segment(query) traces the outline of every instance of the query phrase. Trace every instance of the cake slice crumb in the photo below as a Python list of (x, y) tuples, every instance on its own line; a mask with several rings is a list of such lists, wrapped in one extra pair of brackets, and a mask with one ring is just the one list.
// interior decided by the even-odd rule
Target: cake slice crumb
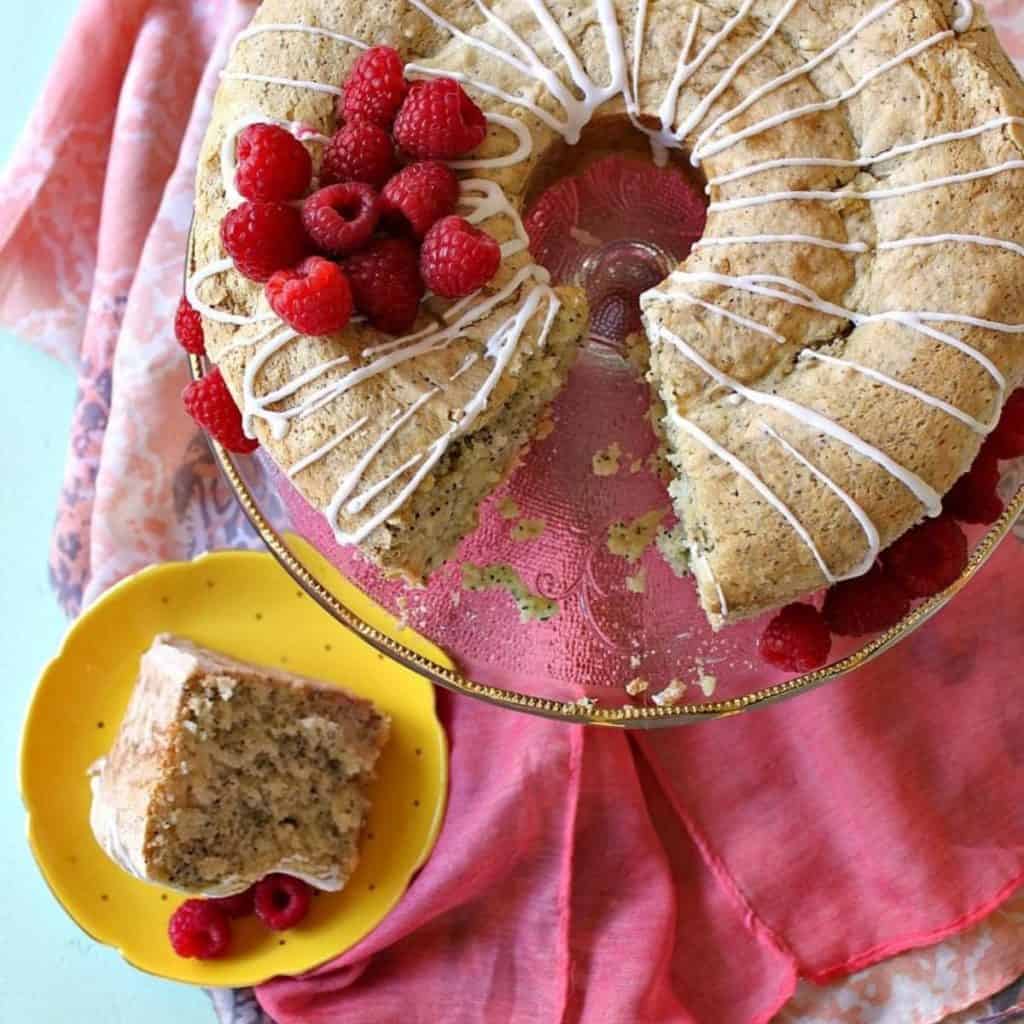
[(649, 688), (649, 682), (641, 677), (636, 677), (628, 682), (625, 687), (626, 692), (631, 696), (638, 696), (646, 692)]
[(668, 513), (668, 509), (662, 506), (651, 510), (634, 519), (615, 522), (609, 527), (607, 545), (609, 552), (630, 562), (636, 562), (655, 538), (661, 522)]
[(626, 577), (626, 586), (628, 591), (637, 594), (642, 594), (646, 592), (646, 585), (647, 571), (645, 567), (640, 567), (637, 572)]
[(510, 532), (511, 540), (518, 542), (524, 542), (536, 539), (542, 535), (546, 528), (546, 521), (541, 518), (524, 518), (515, 523)]
[(521, 622), (536, 621), (546, 621), (556, 616), (560, 609), (557, 602), (530, 591), (514, 568), (506, 564), (496, 564), (481, 566), (466, 562), (461, 567), (463, 589), (470, 591), (483, 591), (491, 589), (501, 589), (506, 591), (515, 603), (519, 611)]
[(608, 477), (616, 475), (620, 468), (620, 461), (622, 454), (622, 450), (618, 442), (614, 442), (606, 448), (595, 453), (592, 458), (592, 473), (598, 477)]
[(674, 677), (665, 688), (652, 696), (653, 703), (660, 707), (672, 707), (680, 703), (683, 698), (686, 687), (685, 682)]
[(509, 520), (517, 519), (521, 514), (518, 503), (511, 496), (505, 496), (497, 504), (497, 509), (502, 518)]

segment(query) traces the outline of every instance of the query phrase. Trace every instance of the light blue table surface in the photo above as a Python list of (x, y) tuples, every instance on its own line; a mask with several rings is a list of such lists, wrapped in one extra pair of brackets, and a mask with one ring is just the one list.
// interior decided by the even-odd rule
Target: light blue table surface
[[(0, 406), (0, 436), (7, 473), (0, 494), (0, 516), (5, 554), (1, 578), (3, 713), (0, 717), (0, 836), (0, 1004), (0, 1024), (188, 1024), (213, 1020), (208, 1000), (199, 990), (151, 978), (126, 965), (117, 953), (92, 941), (74, 925), (50, 894), (37, 871), (25, 838), (25, 818), (15, 782), (20, 726), (38, 672), (55, 651), (66, 625), (47, 583), (46, 560), (63, 466), (75, 388), (72, 371), (0, 330), (0, 358), (7, 383)], [(0, 39), (0, 158), (5, 164), (53, 60), (77, 4), (75, 0), (51, 0), (42, 6), (23, 0), (3, 0), (4, 30)]]

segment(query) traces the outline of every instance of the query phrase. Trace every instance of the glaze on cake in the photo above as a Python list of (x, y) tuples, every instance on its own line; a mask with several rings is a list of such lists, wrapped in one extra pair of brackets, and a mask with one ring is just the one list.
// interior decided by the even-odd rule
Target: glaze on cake
[[(556, 144), (574, 142), (594, 118), (625, 117), (649, 136), (656, 156), (680, 149), (708, 177), (707, 231), (685, 263), (642, 299), (652, 386), (666, 410), (662, 425), (677, 477), (671, 488), (702, 602), (714, 625), (743, 618), (868, 569), (879, 551), (940, 505), (941, 497), (970, 464), (1024, 370), (1024, 88), (977, 4), (944, 0), (707, 2), (596, 0), (581, 7), (554, 0), (398, 1), (372, 6), (312, 0), (267, 0), (232, 49), (199, 168), (190, 300), (206, 317), (208, 350), (225, 374), (249, 424), (306, 497), (325, 512), (342, 542), (357, 543), (385, 569), (422, 579), (474, 524), (478, 502), (509, 472), (566, 371), (586, 319), (579, 291), (549, 286), (545, 271), (531, 262), (519, 214), (535, 171)], [(287, 125), (315, 151), (333, 129), (339, 84), (358, 53), (377, 42), (400, 49), (410, 79), (446, 75), (460, 81), (488, 115), (489, 136), (473, 157), (452, 163), (462, 179), (461, 210), (503, 243), (503, 268), (482, 292), (453, 304), (429, 300), (414, 334), (394, 340), (356, 324), (329, 340), (295, 336), (269, 313), (258, 288), (232, 271), (219, 246), (217, 224), (233, 202), (234, 139), (254, 119)]]

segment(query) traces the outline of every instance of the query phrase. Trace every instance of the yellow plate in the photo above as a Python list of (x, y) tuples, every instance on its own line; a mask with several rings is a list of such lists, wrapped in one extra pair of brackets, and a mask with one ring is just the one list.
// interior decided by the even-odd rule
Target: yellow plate
[[(448, 790), (446, 736), (436, 716), (433, 689), (427, 681), (379, 654), (338, 624), (295, 586), (268, 553), (233, 551), (207, 554), (190, 563), (171, 563), (148, 568), (111, 589), (72, 625), (57, 656), (45, 669), (30, 705), (22, 737), (20, 786), (28, 817), (28, 839), (47, 884), (73, 919), (91, 936), (120, 950), (125, 959), (142, 970), (174, 980), (213, 986), (250, 986), (276, 975), (301, 973), (339, 954), (367, 935), (398, 901), (437, 840)], [(373, 701), (393, 718), (392, 736), (381, 757), (372, 795), (373, 805), (359, 867), (344, 892), (318, 895), (305, 922), (287, 933), (271, 933), (254, 918), (234, 923), (231, 954), (221, 961), (186, 960), (174, 955), (167, 938), (167, 920), (183, 896), (139, 881), (114, 866), (94, 840), (89, 825), (90, 791), (86, 773), (90, 764), (109, 749), (133, 688), (141, 655), (157, 632), (172, 632), (230, 654), (342, 684)], [(379, 628), (395, 635), (397, 623), (294, 536), (306, 559), (316, 560), (348, 604)], [(400, 638), (431, 659), (447, 661), (443, 653), (405, 628)]]

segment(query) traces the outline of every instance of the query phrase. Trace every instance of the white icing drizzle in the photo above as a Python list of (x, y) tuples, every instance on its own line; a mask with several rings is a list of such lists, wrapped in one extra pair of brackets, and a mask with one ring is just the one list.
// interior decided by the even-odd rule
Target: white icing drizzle
[[(810, 289), (794, 280), (776, 275), (761, 275), (735, 276), (706, 272), (687, 272), (678, 270), (669, 275), (668, 281), (709, 283), (732, 287), (850, 321), (857, 326), (874, 322), (894, 322), (955, 348), (982, 366), (991, 376), (999, 391), (999, 400), (997, 404), (1001, 407), (1006, 385), (1005, 377), (995, 364), (982, 352), (955, 336), (928, 326), (929, 322), (957, 323), (1008, 333), (1024, 333), (1024, 325), (1003, 324), (966, 315), (923, 311), (890, 311), (873, 314), (863, 314), (824, 300)], [(657, 297), (667, 297), (660, 287), (641, 295), (641, 304), (644, 308)], [(779, 285), (784, 289), (767, 287), (772, 284)]]
[(691, 159), (695, 167), (708, 155), (703, 151), (703, 144), (720, 129), (738, 117), (761, 99), (792, 81), (808, 74), (844, 48), (865, 28), (887, 15), (901, 0), (886, 0), (886, 2), (872, 10), (819, 54), (803, 64), (780, 75), (752, 91), (734, 107), (719, 116), (697, 138), (692, 151)]
[(779, 443), (797, 461), (844, 502), (863, 530), (868, 546), (864, 559), (843, 576), (842, 579), (854, 578), (864, 574), (870, 570), (878, 556), (881, 546), (879, 533), (873, 522), (862, 507), (853, 499), (851, 495), (817, 467), (767, 423), (762, 423), (761, 428), (764, 433)]
[(941, 495), (918, 475), (899, 464), (884, 452), (817, 411), (780, 396), (746, 387), (710, 363), (694, 349), (673, 332), (661, 325), (654, 325), (653, 333), (658, 339), (666, 340), (677, 348), (680, 353), (720, 385), (739, 394), (752, 403), (778, 409), (812, 429), (828, 435), (878, 465), (910, 490), (925, 508), (930, 517), (941, 514)]
[[(679, 298), (693, 305), (697, 305), (713, 314), (732, 321), (751, 330), (769, 337), (778, 344), (784, 344), (786, 340), (782, 334), (771, 329), (757, 321), (696, 297), (685, 291), (673, 291), (672, 298)], [(653, 291), (644, 294), (651, 296), (664, 293)]]
[[(690, 154), (694, 164), (798, 118), (839, 107), (889, 71), (972, 26), (974, 14), (971, 0), (956, 0), (952, 28), (916, 43), (863, 75), (839, 95), (784, 111), (724, 135), (721, 131), (765, 97), (838, 55), (857, 35), (886, 16), (901, 0), (881, 2), (816, 56), (761, 85), (699, 129), (742, 71), (778, 32), (800, 0), (785, 0), (749, 46), (719, 74), (714, 84), (676, 125), (676, 114), (683, 88), (711, 59), (739, 25), (752, 17), (753, 0), (740, 0), (733, 13), (696, 49), (702, 8), (694, 8), (675, 70), (657, 110), (657, 129), (641, 122), (638, 96), (649, 0), (637, 0), (630, 60), (626, 56), (613, 0), (594, 0), (610, 73), (605, 84), (594, 81), (544, 0), (522, 0), (558, 58), (544, 58), (483, 0), (472, 0), (474, 7), (510, 50), (462, 30), (421, 0), (409, 0), (413, 7), (460, 42), (540, 86), (561, 111), (557, 115), (529, 97), (451, 69), (411, 63), (405, 67), (409, 77), (447, 77), (531, 115), (573, 144), (600, 105), (620, 94), (635, 125), (650, 135), (656, 158), (698, 133)], [(247, 433), (256, 417), (264, 420), (277, 438), (285, 435), (292, 420), (308, 417), (360, 383), (425, 354), (445, 348), (522, 289), (517, 308), (484, 342), (482, 352), (470, 351), (447, 382), (454, 383), (485, 358), (493, 364), (483, 384), (468, 401), (457, 421), (432, 443), (374, 481), (365, 480), (388, 444), (445, 388), (437, 385), (407, 407), (398, 409), (337, 488), (326, 512), (341, 543), (359, 543), (405, 503), (458, 435), (466, 432), (485, 409), (529, 321), (548, 303), (536, 345), (544, 346), (560, 305), (543, 268), (522, 266), (496, 293), (477, 292), (448, 307), (439, 326), (368, 346), (361, 354), (367, 362), (318, 387), (288, 407), (273, 409), (351, 359), (344, 354), (326, 360), (266, 395), (256, 395), (255, 382), (266, 363), (297, 336), (270, 313), (245, 316), (218, 311), (198, 298), (202, 283), (233, 268), (230, 260), (218, 260), (192, 275), (186, 288), (190, 303), (206, 318), (239, 326), (274, 320), (268, 332), (232, 343), (229, 349), (255, 346), (243, 378), (243, 412)], [(889, 320), (957, 349), (983, 366), (996, 382), (1001, 405), (1006, 383), (997, 367), (982, 352), (933, 325), (951, 323), (1016, 334), (1024, 328), (954, 313), (897, 311), (863, 315), (826, 302), (799, 282), (770, 275), (735, 276), (675, 272), (670, 295), (659, 288), (642, 296), (645, 310), (658, 297), (687, 302), (782, 344), (787, 338), (762, 323), (678, 289), (679, 282), (707, 282), (737, 288), (861, 324)], [(922, 479), (828, 418), (787, 399), (740, 385), (666, 328), (652, 325), (651, 336), (665, 339), (731, 394), (724, 400), (770, 406), (850, 447), (904, 484), (933, 515), (939, 510), (939, 495)], [(976, 244), (1024, 255), (1024, 245), (1008, 239), (953, 233), (879, 241), (875, 246), (798, 234), (757, 234), (703, 238), (694, 248), (740, 245), (802, 244), (854, 254), (944, 243)], [(797, 156), (759, 162), (710, 179), (709, 189), (786, 166), (867, 168), (886, 160), (1011, 125), (1024, 125), (1024, 118), (1005, 116), (962, 131), (945, 133), (852, 160)], [(709, 213), (783, 201), (880, 200), (1024, 169), (1024, 161), (1015, 160), (975, 171), (885, 189), (779, 192), (711, 203)], [(483, 177), (461, 181), (459, 203), (476, 225), (502, 215), (512, 222), (515, 236), (502, 246), (503, 258), (526, 250), (529, 241), (517, 211), (498, 184)], [(804, 526), (752, 469), (671, 408), (673, 422), (741, 474), (792, 526), (830, 583), (834, 578)], [(770, 437), (843, 501), (864, 531), (869, 552), (849, 576), (866, 572), (879, 552), (879, 534), (861, 506), (766, 423), (761, 426)], [(511, 132), (517, 144), (508, 155), (450, 161), (460, 171), (507, 168), (528, 160), (534, 141), (522, 118), (488, 110), (488, 121)], [(805, 355), (876, 379), (948, 414), (980, 434), (992, 428), (947, 403), (866, 366), (812, 351)], [(228, 203), (242, 201), (234, 188), (235, 140), (246, 125), (260, 121), (281, 124), (303, 141), (322, 142), (325, 137), (302, 126), (253, 114), (230, 126), (221, 146), (221, 166)], [(234, 39), (232, 54), (246, 40), (264, 33), (299, 33), (366, 50), (367, 42), (311, 25), (267, 23), (250, 26)], [(225, 71), (222, 77), (341, 95), (338, 85), (259, 73)], [(371, 424), (365, 415), (289, 467), (293, 478)], [(337, 518), (360, 513), (402, 480), (402, 488), (351, 534), (341, 530)], [(705, 555), (700, 564), (717, 591), (723, 617), (729, 614), (726, 597)], [(565, 80), (552, 64), (564, 66)]]
[(1024, 170), (1024, 160), (1014, 159), (990, 167), (884, 189), (863, 190), (845, 189), (836, 191), (814, 190), (783, 191), (714, 202), (708, 206), (708, 213), (741, 209), (787, 201), (813, 200), (832, 201), (851, 199), (870, 201), (886, 200), (950, 185), (970, 182), (995, 176), (1007, 171)]
[(338, 446), (365, 426), (369, 421), (369, 416), (364, 416), (331, 438), (324, 444), (293, 464), (287, 471), (288, 477), (293, 478), (300, 472), (321, 459)]
[(836, 581), (813, 539), (798, 517), (793, 512), (747, 464), (721, 445), (691, 421), (681, 416), (671, 405), (668, 411), (669, 422), (676, 428), (688, 434), (724, 462), (751, 485), (765, 501), (781, 515), (811, 552), (822, 574), (830, 584)]
[(190, 305), (202, 316), (219, 323), (243, 326), (278, 319), (273, 312), (249, 315), (242, 315), (225, 312), (210, 306), (200, 298), (199, 289), (204, 282), (220, 274), (233, 270), (233, 261), (228, 257), (214, 262), (198, 270), (187, 279), (186, 286), (186, 296)]
[(974, 6), (972, 0), (955, 0), (954, 4), (955, 12), (955, 18), (952, 23), (952, 29), (957, 33), (964, 33), (970, 29), (972, 25), (974, 17)]
[(998, 128), (1013, 126), (1024, 126), (1024, 118), (1007, 115), (998, 117), (968, 129), (938, 134), (910, 143), (900, 144), (878, 154), (848, 159), (816, 157), (786, 157), (759, 162), (709, 179), (708, 189), (770, 170), (800, 166), (813, 167), (868, 168), (895, 158), (953, 142), (971, 139)]
[(923, 403), (940, 410), (963, 423), (974, 432), (984, 435), (990, 432), (995, 426), (998, 419), (998, 414), (989, 423), (985, 424), (951, 404), (875, 369), (853, 361), (836, 357), (811, 349), (807, 349), (800, 353), (801, 358), (811, 359), (830, 365), (849, 369), (916, 398)]
[(1024, 256), (1024, 245), (1012, 241), (992, 237), (969, 234), (946, 233), (932, 236), (917, 236), (878, 242), (877, 249), (881, 251), (893, 250), (916, 246), (928, 246), (947, 243), (963, 243), (1004, 249), (1019, 256)]
[(832, 110), (855, 97), (873, 81), (905, 62), (912, 59), (936, 44), (952, 37), (954, 33), (950, 30), (944, 30), (914, 45), (862, 76), (858, 81), (835, 97), (801, 106), (769, 117), (714, 142), (708, 142), (702, 147), (695, 147), (694, 157), (702, 160), (722, 152), (747, 139), (807, 115)]
[(756, 234), (743, 236), (726, 236), (702, 238), (691, 247), (696, 249), (744, 244), (756, 245), (785, 243), (804, 244), (850, 253), (864, 253), (870, 250), (867, 244), (859, 242), (842, 242), (801, 234)]

